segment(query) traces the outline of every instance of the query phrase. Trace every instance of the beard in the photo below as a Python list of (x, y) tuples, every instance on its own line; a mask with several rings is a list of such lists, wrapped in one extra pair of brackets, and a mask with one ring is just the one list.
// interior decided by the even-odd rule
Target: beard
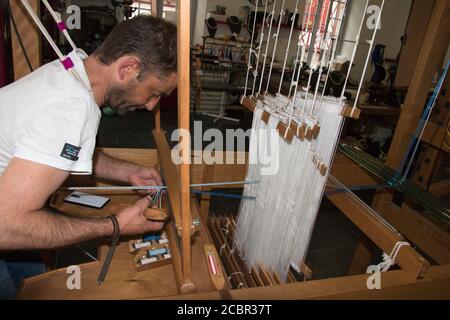
[(124, 115), (131, 111), (143, 106), (141, 106), (131, 102), (133, 94), (132, 95), (133, 89), (132, 85), (129, 85), (126, 89), (115, 87), (111, 89), (110, 93), (106, 102), (106, 105), (113, 109), (116, 113), (120, 115)]

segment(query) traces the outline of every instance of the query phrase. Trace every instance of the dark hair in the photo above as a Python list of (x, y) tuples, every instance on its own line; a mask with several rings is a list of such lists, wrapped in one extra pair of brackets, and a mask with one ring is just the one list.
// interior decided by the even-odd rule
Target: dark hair
[(177, 71), (177, 27), (173, 24), (164, 20), (147, 15), (142, 15), (123, 22), (116, 26), (98, 49), (93, 54), (104, 64), (109, 65), (124, 55), (131, 55), (135, 56), (140, 60), (141, 68), (140, 79), (150, 74), (160, 77), (165, 77)]

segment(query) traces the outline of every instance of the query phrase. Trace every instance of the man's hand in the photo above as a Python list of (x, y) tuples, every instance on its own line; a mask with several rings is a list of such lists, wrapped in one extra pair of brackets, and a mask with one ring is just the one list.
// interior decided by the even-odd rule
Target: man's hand
[(125, 209), (120, 212), (117, 217), (119, 224), (121, 235), (135, 235), (142, 234), (153, 231), (160, 231), (164, 226), (164, 222), (156, 222), (147, 220), (143, 214), (145, 210), (149, 207), (151, 201), (147, 196), (137, 202), (134, 206)]
[[(130, 174), (128, 179), (130, 184), (134, 186), (162, 186), (162, 180), (160, 174), (153, 168), (140, 166)], [(152, 193), (152, 194), (156, 192), (156, 190), (151, 190), (144, 193)]]

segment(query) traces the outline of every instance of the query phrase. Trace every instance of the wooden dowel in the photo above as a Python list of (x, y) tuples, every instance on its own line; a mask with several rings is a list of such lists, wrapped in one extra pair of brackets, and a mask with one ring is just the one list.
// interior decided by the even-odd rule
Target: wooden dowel
[(273, 280), (275, 281), (273, 282), (277, 285), (280, 285), (281, 283), (280, 277), (278, 275), (274, 270), (271, 275)]
[(178, 241), (177, 236), (175, 232), (175, 226), (173, 222), (169, 222), (165, 229), (169, 240), (169, 244), (171, 252), (173, 269), (174, 269), (175, 279), (180, 292), (181, 294), (181, 288), (184, 282), (183, 276), (182, 263), (182, 259), (179, 246), (177, 245)]
[(263, 287), (264, 285), (264, 283), (256, 269), (253, 266), (250, 270), (252, 271), (250, 273), (258, 287)]
[[(159, 132), (160, 130), (161, 132), (161, 124), (160, 109), (160, 105), (159, 103), (155, 106), (154, 110), (155, 122), (155, 130)], [(158, 17), (158, 7), (157, 0), (151, 0), (151, 15), (154, 17)]]
[(259, 274), (265, 285), (266, 286), (274, 286), (274, 282), (269, 273), (265, 268), (265, 267), (260, 264), (258, 264), (257, 269), (258, 267)]
[(312, 278), (312, 271), (303, 261), (300, 265), (300, 269), (303, 274), (305, 279), (308, 280)]
[[(190, 126), (190, 8), (191, 0), (184, 0), (177, 3), (178, 9), (178, 83), (178, 113), (179, 129), (189, 132)], [(183, 162), (179, 167), (180, 177), (180, 206), (182, 226), (183, 277), (184, 283), (181, 290), (191, 290), (193, 284), (191, 280), (191, 238), (190, 229), (192, 224), (190, 210), (190, 139), (180, 135), (181, 155)]]
[[(183, 225), (182, 224), (181, 201), (181, 196), (180, 189), (181, 191), (180, 175), (179, 171), (171, 159), (171, 152), (166, 135), (162, 131), (160, 132), (154, 131), (154, 137), (160, 160), (159, 160), (161, 167), (161, 172), (167, 185), (168, 196), (177, 232), (180, 237), (182, 236)], [(195, 233), (196, 229), (192, 222), (189, 230), (191, 236)]]
[(292, 283), (297, 282), (291, 270), (289, 270), (288, 273), (287, 281), (288, 283)]
[(221, 249), (223, 245), (224, 247), (225, 254), (221, 256), (223, 256), (228, 258), (231, 264), (232, 268), (232, 274), (237, 274), (234, 277), (238, 278), (242, 284), (246, 287), (248, 287), (248, 285), (243, 274), (243, 273), (236, 260), (236, 258), (232, 252), (231, 254), (231, 248), (229, 244), (229, 239), (230, 235), (225, 235), (223, 230), (224, 226), (221, 226), (220, 221), (221, 220), (217, 218), (212, 220), (212, 224), (216, 229), (219, 235), (221, 243)]
[[(226, 248), (222, 246), (224, 246), (224, 242), (221, 234), (216, 225), (215, 218), (211, 217), (209, 222), (210, 224), (210, 231), (214, 242), (218, 250), (219, 256), (220, 256), (228, 276), (237, 272), (229, 256), (226, 252)], [(239, 282), (237, 277), (229, 277), (229, 281), (233, 288), (238, 288)]]
[[(257, 285), (253, 278), (249, 273), (245, 264), (240, 257), (234, 250), (232, 259), (236, 262), (237, 269), (242, 272), (244, 278), (248, 287), (256, 287)], [(222, 231), (228, 223), (228, 236), (226, 239), (227, 248), (231, 250), (233, 247), (234, 231), (235, 227), (229, 217), (219, 216)]]
[(342, 113), (343, 116), (354, 119), (359, 119), (361, 114), (361, 109), (357, 108), (355, 108), (355, 109), (348, 105), (346, 105), (343, 110)]

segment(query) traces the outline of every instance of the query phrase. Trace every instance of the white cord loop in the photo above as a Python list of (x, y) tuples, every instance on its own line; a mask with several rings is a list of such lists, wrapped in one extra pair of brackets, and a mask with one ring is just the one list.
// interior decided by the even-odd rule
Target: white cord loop
[(407, 242), (403, 241), (398, 241), (395, 245), (390, 255), (389, 255), (385, 253), (382, 254), (383, 260), (384, 261), (377, 265), (378, 270), (381, 272), (387, 272), (390, 268), (392, 266), (396, 264), (396, 259), (398, 254), (400, 250), (403, 246), (409, 246), (411, 245)]

